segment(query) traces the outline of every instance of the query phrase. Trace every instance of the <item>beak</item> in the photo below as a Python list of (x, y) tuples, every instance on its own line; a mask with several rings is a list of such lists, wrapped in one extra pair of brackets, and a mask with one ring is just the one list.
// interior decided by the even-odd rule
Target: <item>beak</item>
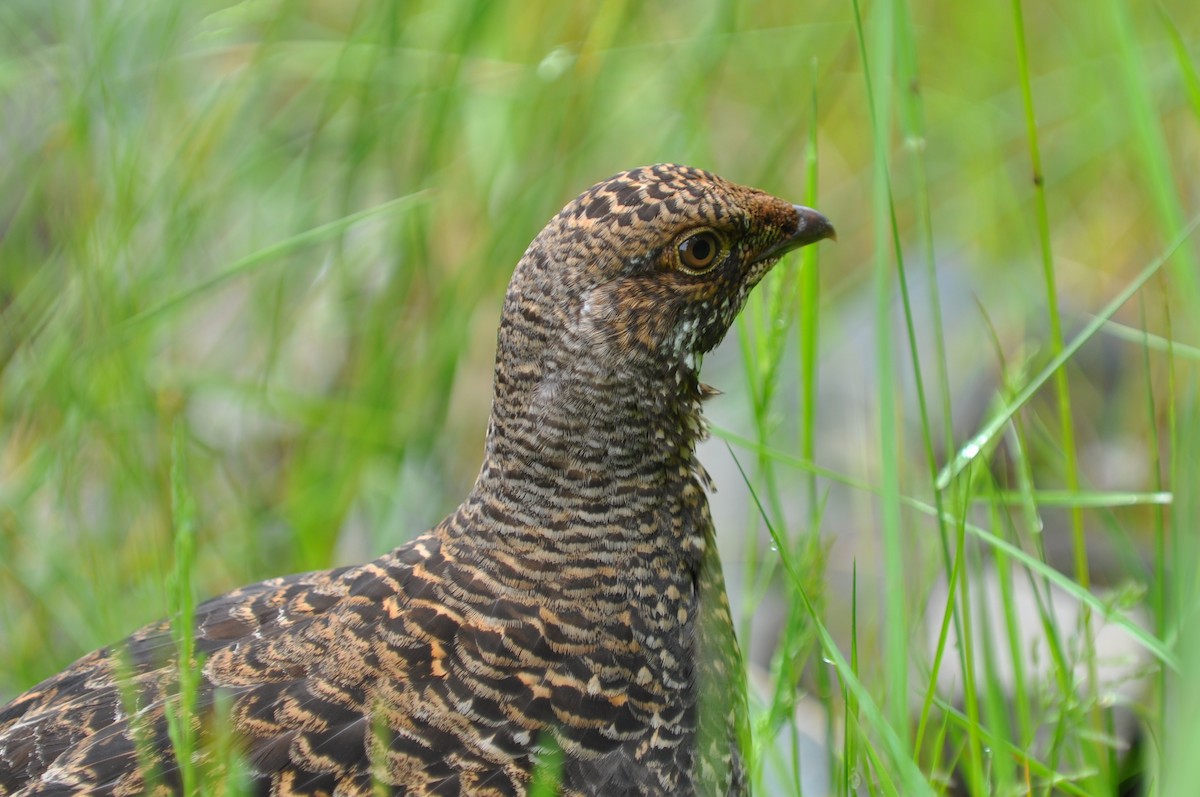
[(792, 234), (763, 253), (757, 260), (776, 259), (793, 250), (824, 239), (837, 240), (836, 232), (831, 222), (823, 215), (817, 211), (801, 205), (792, 205), (797, 215), (797, 226)]
[(795, 234), (787, 243), (788, 250), (827, 238), (836, 241), (837, 235), (832, 223), (823, 215), (817, 211), (801, 205), (792, 205), (798, 216), (798, 224)]

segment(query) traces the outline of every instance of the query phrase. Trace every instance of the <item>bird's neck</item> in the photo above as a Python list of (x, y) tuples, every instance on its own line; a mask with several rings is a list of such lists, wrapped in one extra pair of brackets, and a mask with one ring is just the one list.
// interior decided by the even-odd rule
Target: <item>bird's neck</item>
[(670, 513), (707, 514), (701, 483), (705, 477), (695, 458), (695, 444), (706, 434), (700, 406), (704, 393), (694, 369), (681, 362), (636, 370), (610, 371), (587, 357), (572, 357), (561, 363), (539, 361), (535, 380), (517, 368), (498, 367), (484, 462), (469, 503), (494, 509), (490, 525), (543, 531), (596, 529), (606, 545), (625, 537), (639, 544), (651, 538), (666, 546), (693, 546), (697, 520), (679, 525)]

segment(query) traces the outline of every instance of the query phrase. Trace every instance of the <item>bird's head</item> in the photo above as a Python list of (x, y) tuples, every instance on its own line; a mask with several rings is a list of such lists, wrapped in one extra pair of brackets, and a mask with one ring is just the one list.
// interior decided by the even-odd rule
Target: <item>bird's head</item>
[[(554, 347), (607, 364), (617, 372), (654, 364), (670, 366), (714, 348), (723, 338), (751, 290), (784, 253), (834, 235), (833, 225), (816, 211), (789, 203), (758, 190), (732, 183), (705, 171), (672, 163), (628, 170), (593, 186), (567, 205), (534, 240), (513, 277), (506, 303), (504, 324), (512, 334), (508, 342), (535, 358), (554, 357)], [(502, 327), (501, 348), (506, 343)]]

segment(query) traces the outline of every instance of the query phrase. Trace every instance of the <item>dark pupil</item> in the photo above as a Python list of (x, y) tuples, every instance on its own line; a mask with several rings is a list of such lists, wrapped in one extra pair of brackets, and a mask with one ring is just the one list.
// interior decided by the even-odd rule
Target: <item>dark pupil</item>
[(696, 263), (704, 263), (710, 259), (712, 255), (712, 244), (707, 236), (699, 236), (691, 240), (688, 250), (691, 260)]

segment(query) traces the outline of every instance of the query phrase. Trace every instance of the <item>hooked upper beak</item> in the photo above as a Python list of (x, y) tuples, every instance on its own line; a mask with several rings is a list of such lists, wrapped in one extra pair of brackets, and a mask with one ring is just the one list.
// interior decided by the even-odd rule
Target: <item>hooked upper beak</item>
[(836, 231), (830, 221), (821, 213), (805, 206), (792, 205), (797, 214), (797, 225), (792, 235), (779, 242), (761, 255), (758, 260), (776, 259), (793, 250), (824, 239), (837, 240)]

